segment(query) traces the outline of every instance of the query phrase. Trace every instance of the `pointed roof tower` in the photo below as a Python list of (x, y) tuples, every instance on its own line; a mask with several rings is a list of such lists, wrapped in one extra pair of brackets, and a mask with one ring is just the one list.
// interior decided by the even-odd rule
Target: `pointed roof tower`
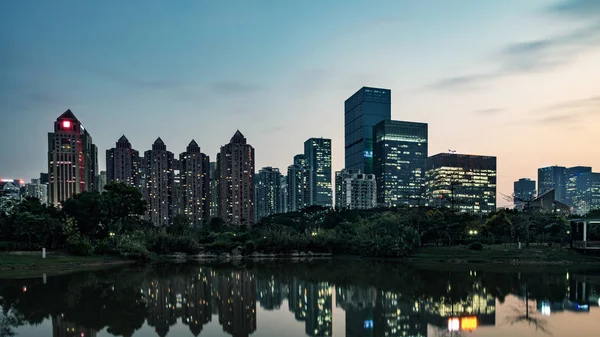
[(152, 146), (152, 150), (161, 150), (166, 151), (166, 146), (160, 137), (158, 137), (155, 142), (154, 142)]
[(186, 152), (191, 153), (200, 153), (200, 148), (195, 140), (192, 139), (192, 140), (189, 144), (186, 149)]
[(116, 148), (131, 148), (131, 144), (125, 136), (126, 135), (122, 135), (116, 143)]
[(77, 120), (76, 116), (73, 113), (70, 109), (68, 109), (57, 118), (59, 119), (72, 119)]
[(230, 141), (230, 143), (241, 144), (246, 144), (247, 141), (243, 134), (238, 130), (237, 130), (235, 134), (233, 136)]

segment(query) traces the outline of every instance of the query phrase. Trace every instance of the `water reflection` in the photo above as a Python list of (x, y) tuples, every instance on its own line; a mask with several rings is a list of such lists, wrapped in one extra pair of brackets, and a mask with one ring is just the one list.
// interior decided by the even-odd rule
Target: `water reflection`
[[(249, 264), (242, 266), (220, 265), (168, 265), (79, 273), (42, 279), (0, 280), (0, 303), (2, 310), (0, 321), (0, 335), (7, 336), (31, 326), (51, 327), (53, 337), (120, 336), (156, 336), (179, 335), (184, 330), (194, 336), (215, 334), (206, 330), (208, 326), (219, 326), (223, 335), (236, 337), (255, 336), (280, 336), (282, 332), (292, 336), (333, 336), (335, 331), (342, 332), (349, 337), (373, 337), (446, 335), (454, 337), (471, 331), (485, 336), (487, 331), (503, 329), (513, 335), (527, 335), (533, 331), (543, 334), (551, 334), (561, 330), (551, 324), (553, 317), (568, 313), (587, 316), (600, 303), (600, 272), (588, 271), (569, 274), (560, 270), (554, 273), (487, 272), (470, 270), (443, 271), (409, 268), (388, 263), (326, 262), (316, 263)], [(282, 323), (288, 316), (301, 326)]]

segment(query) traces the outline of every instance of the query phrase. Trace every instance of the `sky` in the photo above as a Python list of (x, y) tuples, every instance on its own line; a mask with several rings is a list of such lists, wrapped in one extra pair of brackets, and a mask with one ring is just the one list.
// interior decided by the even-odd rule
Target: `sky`
[(429, 155), (454, 150), (460, 153), (498, 156), (498, 205), (507, 205), (502, 196), (512, 193), (513, 181), (523, 177), (537, 179), (537, 168), (549, 165), (588, 165), (600, 172), (600, 138), (596, 130), (600, 116), (600, 0), (453, 0), (304, 1), (256, 0), (181, 0), (174, 2), (147, 0), (66, 1), (4, 0), (0, 2), (0, 177), (28, 180), (47, 170), (47, 134), (60, 114), (70, 108), (88, 130), (99, 150), (99, 168), (105, 170), (105, 152), (124, 134), (139, 152), (147, 151), (159, 136), (173, 153), (180, 154), (193, 138), (212, 159), (238, 128), (256, 150), (256, 167), (275, 166), (284, 172), (296, 153), (303, 153), (303, 142), (310, 137), (332, 138), (333, 170), (344, 168), (344, 101), (364, 85), (392, 89), (392, 119), (429, 123)]

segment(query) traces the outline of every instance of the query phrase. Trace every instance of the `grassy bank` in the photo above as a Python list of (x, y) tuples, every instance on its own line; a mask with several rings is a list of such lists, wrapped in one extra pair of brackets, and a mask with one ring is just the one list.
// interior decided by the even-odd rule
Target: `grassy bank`
[(40, 252), (0, 252), (0, 278), (12, 278), (43, 274), (54, 275), (77, 270), (86, 270), (99, 268), (103, 268), (107, 266), (124, 264), (133, 262), (118, 257), (99, 255), (101, 256), (76, 256), (53, 252), (48, 254), (46, 258), (42, 260)]

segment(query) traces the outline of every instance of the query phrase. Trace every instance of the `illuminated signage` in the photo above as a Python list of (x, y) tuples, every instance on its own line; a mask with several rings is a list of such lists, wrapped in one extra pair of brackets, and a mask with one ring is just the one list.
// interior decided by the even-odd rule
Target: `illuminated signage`
[(372, 329), (373, 327), (373, 320), (365, 320), (364, 323), (364, 328), (367, 329)]
[(63, 121), (62, 124), (63, 128), (67, 129), (71, 128), (71, 122), (67, 120)]
[(372, 158), (373, 156), (373, 151), (364, 151), (364, 157), (368, 158)]

